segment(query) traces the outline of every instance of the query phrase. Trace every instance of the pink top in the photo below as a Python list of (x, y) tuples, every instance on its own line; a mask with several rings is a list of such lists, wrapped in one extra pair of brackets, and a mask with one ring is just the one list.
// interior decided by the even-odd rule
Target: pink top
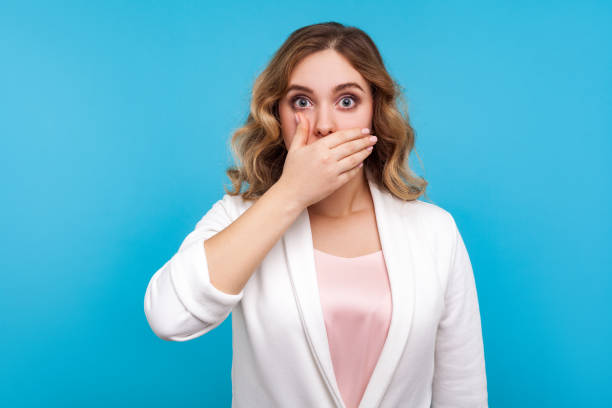
[(387, 272), (382, 250), (361, 256), (349, 258), (332, 255), (314, 248), (314, 253), (321, 301), (332, 361), (338, 386), (345, 404), (347, 408), (358, 407), (386, 339), (392, 312), (392, 304)]

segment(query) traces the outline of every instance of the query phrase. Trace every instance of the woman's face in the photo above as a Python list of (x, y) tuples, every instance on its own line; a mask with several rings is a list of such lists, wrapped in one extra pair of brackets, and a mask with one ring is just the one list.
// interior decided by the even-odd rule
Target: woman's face
[[(324, 50), (305, 57), (294, 69), (290, 77), (286, 94), (279, 100), (279, 112), (281, 124), (281, 131), (287, 150), (293, 139), (297, 126), (294, 116), (294, 112), (301, 112), (303, 117), (307, 117), (309, 124), (309, 133), (307, 145), (336, 131), (351, 128), (372, 128), (373, 102), (370, 88), (368, 84), (358, 71), (354, 69), (346, 59), (334, 50)], [(352, 83), (353, 85), (335, 89), (340, 85)]]

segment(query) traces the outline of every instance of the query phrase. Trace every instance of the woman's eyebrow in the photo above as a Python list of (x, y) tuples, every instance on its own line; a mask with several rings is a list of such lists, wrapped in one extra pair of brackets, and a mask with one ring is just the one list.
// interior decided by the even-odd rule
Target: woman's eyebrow
[[(333, 92), (337, 92), (347, 88), (355, 87), (359, 89), (365, 93), (365, 92), (361, 86), (355, 82), (348, 82), (337, 85), (333, 88)], [(295, 90), (301, 91), (313, 94), (313, 90), (305, 86), (297, 84), (291, 84), (287, 89), (285, 93), (289, 93), (290, 91)]]

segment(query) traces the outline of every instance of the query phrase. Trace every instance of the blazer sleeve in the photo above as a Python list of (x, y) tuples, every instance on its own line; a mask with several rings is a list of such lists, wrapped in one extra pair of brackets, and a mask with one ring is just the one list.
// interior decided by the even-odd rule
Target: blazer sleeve
[(438, 325), (435, 352), (435, 367), (432, 390), (432, 408), (488, 408), (487, 384), (481, 323), (475, 280), (470, 259), (462, 238), (453, 219), (452, 224), (454, 243), (445, 295), (445, 308)]
[(181, 244), (177, 252), (152, 276), (147, 287), (144, 300), (144, 309), (147, 320), (153, 332), (162, 339), (172, 341), (187, 341), (203, 335), (220, 325), (229, 315), (234, 306), (241, 300), (244, 294), (244, 289), (237, 294), (232, 294), (221, 291), (211, 284), (209, 277), (205, 250), (203, 245), (204, 241), (227, 227), (232, 221), (229, 211), (231, 197), (226, 194), (221, 200), (217, 201), (196, 225), (194, 230), (188, 234)]

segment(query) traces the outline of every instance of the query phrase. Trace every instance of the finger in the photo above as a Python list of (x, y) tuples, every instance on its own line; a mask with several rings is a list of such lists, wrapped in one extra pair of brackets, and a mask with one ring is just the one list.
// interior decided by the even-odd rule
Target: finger
[(304, 115), (303, 117), (298, 111), (295, 115), (297, 126), (290, 148), (290, 149), (294, 149), (306, 145), (308, 137), (309, 131), (309, 125), (308, 120)]
[(360, 170), (363, 166), (363, 162), (360, 163), (360, 164), (338, 175), (338, 179), (340, 180), (341, 185), (345, 184), (347, 182), (352, 178), (358, 174)]
[(349, 141), (350, 142), (343, 143), (337, 146), (331, 150), (333, 156), (336, 160), (340, 160), (361, 150), (368, 147), (375, 145), (377, 140), (376, 136), (372, 135), (364, 135), (363, 137)]
[(352, 128), (350, 129), (346, 129), (335, 132), (332, 134), (319, 140), (319, 142), (324, 143), (327, 147), (331, 149), (343, 143), (349, 142), (353, 140), (370, 134), (370, 128)]
[(360, 150), (353, 154), (349, 155), (342, 159), (338, 161), (338, 173), (340, 174), (349, 170), (357, 166), (365, 160), (371, 153), (374, 149), (363, 148), (365, 149)]

